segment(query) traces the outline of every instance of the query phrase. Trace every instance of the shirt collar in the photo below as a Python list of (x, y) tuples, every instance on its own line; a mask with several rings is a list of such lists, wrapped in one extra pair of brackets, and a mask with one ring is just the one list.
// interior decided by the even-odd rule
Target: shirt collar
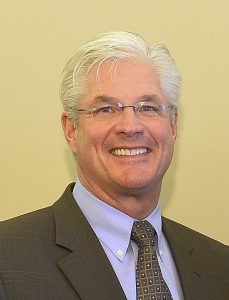
[[(78, 179), (74, 187), (73, 192), (73, 196), (82, 211), (84, 215), (96, 234), (100, 241), (106, 245), (114, 254), (121, 262), (123, 260), (130, 242), (130, 236), (134, 220), (134, 219), (97, 198), (88, 191), (82, 184)], [(160, 249), (162, 249), (162, 229), (160, 209), (159, 203), (154, 210), (146, 219), (154, 228), (156, 231), (158, 238), (159, 256), (160, 254)]]
[(162, 260), (163, 250), (163, 245), (162, 228), (162, 224), (160, 208), (159, 201), (156, 207), (153, 211), (146, 219), (153, 227), (155, 230), (157, 234), (157, 238), (156, 245), (158, 254)]

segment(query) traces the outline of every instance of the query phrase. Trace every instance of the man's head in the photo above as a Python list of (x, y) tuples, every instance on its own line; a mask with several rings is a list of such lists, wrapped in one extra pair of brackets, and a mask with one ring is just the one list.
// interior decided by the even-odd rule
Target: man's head
[(149, 210), (153, 208), (159, 196), (163, 176), (171, 162), (176, 132), (177, 108), (180, 84), (179, 74), (171, 57), (165, 46), (159, 45), (149, 47), (139, 36), (128, 33), (108, 33), (101, 36), (80, 49), (67, 65), (64, 74), (61, 94), (65, 110), (62, 116), (62, 122), (67, 140), (73, 152), (77, 157), (77, 169), (78, 175), (82, 182), (91, 192), (104, 201), (126, 213), (129, 209), (122, 207), (130, 204), (126, 201), (122, 201), (122, 197), (131, 199), (142, 198), (148, 199)]

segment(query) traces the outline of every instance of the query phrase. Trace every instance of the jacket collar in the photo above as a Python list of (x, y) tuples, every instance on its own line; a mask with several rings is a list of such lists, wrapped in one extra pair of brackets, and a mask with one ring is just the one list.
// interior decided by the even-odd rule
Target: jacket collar
[(205, 300), (210, 299), (204, 286), (204, 276), (199, 265), (200, 259), (198, 256), (198, 249), (194, 245), (193, 239), (189, 236), (191, 235), (187, 236), (187, 228), (184, 226), (173, 221), (163, 217), (162, 220), (162, 225), (165, 235), (170, 247), (177, 269), (181, 283), (185, 300), (194, 300), (198, 299)]
[(101, 246), (99, 241), (88, 223), (77, 205), (72, 195), (72, 191), (74, 184), (70, 184), (67, 188), (61, 198), (53, 205), (54, 209), (54, 215), (56, 226), (56, 243), (60, 246), (69, 249), (69, 254), (57, 262), (59, 266), (79, 296), (83, 300), (105, 299), (116, 300), (127, 300), (121, 286)]

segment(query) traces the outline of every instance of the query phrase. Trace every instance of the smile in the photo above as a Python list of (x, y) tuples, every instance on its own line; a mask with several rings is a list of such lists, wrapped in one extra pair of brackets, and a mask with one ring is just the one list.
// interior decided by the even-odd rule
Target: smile
[(146, 148), (142, 148), (130, 149), (118, 148), (120, 149), (115, 149), (112, 151), (112, 155), (113, 154), (117, 156), (129, 156), (138, 155), (142, 154), (147, 153), (148, 149)]

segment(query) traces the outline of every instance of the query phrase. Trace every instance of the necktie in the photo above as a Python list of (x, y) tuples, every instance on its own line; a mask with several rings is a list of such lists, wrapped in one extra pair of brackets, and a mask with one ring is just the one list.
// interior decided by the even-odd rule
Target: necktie
[(155, 242), (155, 237), (156, 233), (154, 229), (151, 224), (147, 221), (135, 221), (132, 230), (131, 235), (131, 239), (135, 241), (139, 248), (138, 253), (138, 258), (136, 270), (136, 284), (137, 300), (172, 300), (172, 296), (166, 283), (163, 278), (157, 257), (156, 253)]

